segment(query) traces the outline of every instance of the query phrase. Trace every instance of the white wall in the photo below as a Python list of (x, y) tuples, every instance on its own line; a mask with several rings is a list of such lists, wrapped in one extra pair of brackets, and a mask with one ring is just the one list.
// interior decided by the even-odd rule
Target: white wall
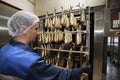
[(78, 5), (79, 2), (82, 6), (83, 3), (85, 6), (91, 6), (104, 5), (105, 4), (105, 0), (35, 0), (35, 13), (38, 15), (42, 15), (46, 13), (47, 12), (51, 13), (55, 10), (53, 9), (56, 8), (58, 12), (61, 11), (61, 6), (65, 7), (64, 8), (64, 9), (68, 9), (70, 5), (74, 6)]
[(33, 4), (35, 4), (35, 0), (27, 0), (29, 1)]
[(27, 0), (0, 0), (3, 1), (9, 4), (24, 10), (30, 11), (30, 12), (34, 13), (34, 9), (35, 7), (32, 3)]

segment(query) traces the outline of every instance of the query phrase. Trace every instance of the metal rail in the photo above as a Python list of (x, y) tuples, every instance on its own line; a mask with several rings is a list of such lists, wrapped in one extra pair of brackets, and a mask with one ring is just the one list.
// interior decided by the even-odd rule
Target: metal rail
[(89, 31), (83, 30), (79, 31), (66, 31), (62, 32), (64, 31), (60, 32), (39, 32), (36, 34), (43, 34), (56, 33), (77, 33), (78, 32), (83, 33), (87, 33)]
[(49, 50), (56, 51), (65, 52), (69, 52), (80, 53), (84, 53), (85, 55), (89, 55), (89, 52), (87, 51), (78, 51), (68, 50), (64, 50), (56, 49), (46, 48), (34, 47), (33, 49), (35, 50), (40, 49)]
[(71, 13), (75, 13), (78, 12), (80, 14), (82, 10), (85, 10), (83, 9), (74, 9), (76, 10), (68, 11), (64, 11), (64, 13), (61, 12), (57, 13), (54, 15), (54, 13), (49, 15), (48, 17), (45, 16), (43, 17), (38, 18), (41, 20), (43, 19), (50, 18), (63, 15), (63, 14), (67, 14), (67, 15)]

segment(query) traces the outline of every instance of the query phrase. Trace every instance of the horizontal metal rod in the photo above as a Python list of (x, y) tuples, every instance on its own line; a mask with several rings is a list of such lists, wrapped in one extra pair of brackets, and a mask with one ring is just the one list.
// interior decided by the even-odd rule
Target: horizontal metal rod
[(58, 68), (66, 70), (67, 68), (62, 67), (54, 65), (52, 65)]
[(73, 53), (71, 52), (78, 53), (84, 53), (85, 55), (89, 55), (89, 52), (87, 51), (79, 51), (67, 50), (63, 50), (57, 49), (45, 48), (36, 47), (32, 48), (35, 50), (40, 49), (49, 50), (56, 51), (65, 52), (69, 52)]
[(77, 9), (70, 11), (65, 11), (64, 13), (60, 12), (54, 15), (52, 13), (50, 16), (46, 17), (47, 16), (39, 18), (40, 20), (48, 18), (50, 18), (63, 15), (64, 14), (68, 14), (78, 12), (80, 15), (80, 12), (83, 10)]
[(45, 34), (58, 33), (74, 33), (78, 32), (83, 33), (87, 33), (87, 31), (86, 30), (82, 30), (80, 31), (70, 31), (58, 32), (39, 32), (36, 34)]

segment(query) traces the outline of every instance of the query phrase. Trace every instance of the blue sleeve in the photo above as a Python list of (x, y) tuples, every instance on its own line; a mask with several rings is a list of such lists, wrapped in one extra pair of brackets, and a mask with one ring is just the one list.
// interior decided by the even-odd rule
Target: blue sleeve
[(17, 51), (13, 51), (17, 54), (12, 53), (14, 54), (11, 53), (13, 52), (9, 52), (12, 54), (8, 54), (8, 51), (6, 54), (5, 52), (3, 56), (2, 52), (1, 54), (0, 57), (1, 55), (0, 62), (0, 73), (3, 74), (11, 76), (20, 77), (18, 78), (23, 78), (24, 79), (28, 73), (29, 70), (31, 65), (35, 62), (40, 58), (41, 58), (41, 57), (34, 53), (25, 51), (15, 50)]
[(39, 60), (32, 65), (28, 75), (27, 76), (26, 80), (80, 80), (80, 77), (83, 71), (82, 68), (71, 69), (67, 70), (60, 69), (53, 66), (49, 64), (47, 64), (43, 61), (45, 60)]

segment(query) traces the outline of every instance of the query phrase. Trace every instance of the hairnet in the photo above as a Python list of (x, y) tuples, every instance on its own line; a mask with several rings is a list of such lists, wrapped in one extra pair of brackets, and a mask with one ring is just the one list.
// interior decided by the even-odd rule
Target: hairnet
[[(34, 24), (35, 26), (35, 23), (39, 22), (39, 18), (35, 15), (29, 12), (25, 11), (19, 11), (14, 14), (12, 16), (8, 21), (7, 25), (9, 30), (9, 35), (14, 36), (12, 37), (17, 36), (18, 36), (24, 33), (30, 29)], [(25, 30), (22, 32), (19, 31), (19, 27), (23, 25), (27, 27), (26, 30)]]

